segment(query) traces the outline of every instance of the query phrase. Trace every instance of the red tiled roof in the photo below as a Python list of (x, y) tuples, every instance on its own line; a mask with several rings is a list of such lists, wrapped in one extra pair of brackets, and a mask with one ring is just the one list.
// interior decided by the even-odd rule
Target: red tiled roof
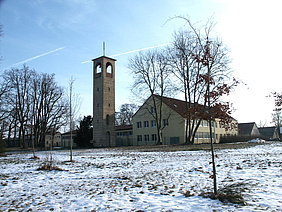
[[(179, 114), (183, 117), (186, 117), (187, 113), (186, 106), (186, 102), (182, 100), (166, 97), (162, 97), (158, 95), (153, 95), (159, 99), (163, 98), (162, 99), (164, 104), (165, 103), (168, 106), (173, 110)], [(203, 107), (202, 105), (197, 104), (198, 106)], [(196, 105), (194, 104), (190, 103), (193, 105)]]
[[(187, 116), (188, 111), (187, 110), (186, 103), (185, 101), (173, 98), (165, 97), (164, 96), (162, 97), (158, 95), (154, 94), (153, 96), (159, 99), (162, 99), (164, 104), (165, 104), (180, 115), (184, 118), (188, 117)], [(205, 119), (203, 116), (203, 115), (202, 111), (207, 109), (208, 108), (204, 109), (205, 107), (206, 106), (196, 103), (190, 103), (190, 115), (193, 114), (194, 118), (200, 116)], [(150, 96), (145, 102), (136, 112), (134, 115), (140, 110), (152, 96)], [(234, 118), (230, 116), (231, 119), (235, 120)], [(197, 113), (199, 113), (202, 115), (197, 115)], [(219, 118), (221, 117), (216, 117)]]
[[(159, 99), (161, 99), (162, 97), (163, 102), (164, 103), (173, 110), (179, 114), (183, 117), (187, 117), (187, 112), (186, 102), (182, 100), (161, 96), (155, 94), (153, 95)], [(201, 113), (206, 110), (207, 110), (207, 106), (205, 109), (205, 106), (197, 103), (190, 103), (190, 108), (193, 110), (189, 112), (192, 113), (194, 117), (198, 117), (197, 113)], [(233, 117), (229, 116), (231, 119), (235, 120)], [(203, 119), (203, 115), (204, 114), (200, 115)], [(220, 117), (216, 115), (218, 119)]]

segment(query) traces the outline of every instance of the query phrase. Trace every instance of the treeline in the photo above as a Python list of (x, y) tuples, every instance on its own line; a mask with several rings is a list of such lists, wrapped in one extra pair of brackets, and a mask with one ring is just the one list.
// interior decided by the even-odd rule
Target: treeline
[(6, 143), (12, 143), (24, 148), (28, 146), (39, 147), (44, 147), (45, 135), (48, 133), (55, 133), (58, 129), (67, 124), (69, 107), (68, 99), (64, 90), (63, 87), (59, 86), (55, 79), (55, 74), (39, 73), (25, 65), (21, 68), (12, 68), (1, 73), (0, 78), (0, 125), (1, 140), (5, 138)]

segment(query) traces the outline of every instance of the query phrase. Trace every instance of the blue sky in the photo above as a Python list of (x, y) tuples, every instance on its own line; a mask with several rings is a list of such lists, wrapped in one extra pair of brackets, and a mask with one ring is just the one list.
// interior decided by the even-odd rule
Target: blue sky
[[(2, 58), (0, 69), (2, 71), (11, 67), (21, 67), (22, 61), (39, 72), (55, 73), (58, 84), (67, 87), (71, 77), (75, 77), (74, 91), (82, 97), (81, 115), (92, 115), (92, 63), (82, 63), (102, 55), (102, 42), (106, 41), (106, 55), (109, 56), (168, 43), (172, 40), (172, 33), (183, 26), (183, 21), (177, 20), (166, 22), (169, 18), (178, 15), (188, 15), (193, 22), (204, 22), (212, 16), (216, 24), (216, 32), (230, 49), (230, 55), (233, 60), (232, 67), (235, 76), (245, 82), (247, 86), (241, 85), (228, 99), (233, 105), (236, 110), (232, 115), (240, 122), (246, 122), (253, 121), (270, 123), (273, 104), (271, 99), (264, 97), (273, 91), (281, 91), (281, 68), (280, 61), (282, 45), (281, 12), (282, 2), (278, 0), (177, 0), (33, 0), (26, 1), (16, 0), (2, 0), (0, 4), (0, 23), (3, 27), (3, 35), (0, 39), (0, 54)], [(129, 90), (132, 83), (132, 78), (127, 67), (128, 59), (136, 53), (117, 55), (116, 74), (116, 111), (122, 103), (135, 102)]]

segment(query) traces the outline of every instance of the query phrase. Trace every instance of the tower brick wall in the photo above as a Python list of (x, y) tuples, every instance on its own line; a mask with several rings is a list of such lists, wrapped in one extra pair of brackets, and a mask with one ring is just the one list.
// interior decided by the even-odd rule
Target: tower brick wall
[(115, 61), (117, 60), (107, 57), (103, 56), (93, 60), (93, 143), (94, 147), (105, 147), (116, 146), (115, 139)]

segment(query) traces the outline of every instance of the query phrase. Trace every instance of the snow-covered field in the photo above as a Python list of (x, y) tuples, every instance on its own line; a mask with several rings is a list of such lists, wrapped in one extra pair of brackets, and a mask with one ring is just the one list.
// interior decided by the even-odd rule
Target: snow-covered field
[[(210, 164), (210, 151), (153, 152), (142, 152), (130, 150), (99, 149), (85, 150), (75, 150), (73, 154), (74, 163), (64, 162), (69, 160), (69, 151), (54, 151), (53, 156), (56, 165), (66, 171), (37, 171), (37, 169), (46, 159), (48, 152), (38, 152), (39, 160), (29, 159), (33, 154), (14, 154), (0, 158), (0, 211), (115, 211), (266, 211), (282, 211), (282, 143), (266, 143), (254, 147), (243, 149), (233, 149), (217, 150), (217, 167), (219, 188), (236, 183), (243, 183), (248, 187), (243, 194), (246, 201), (246, 206), (224, 203), (199, 196), (201, 192), (212, 191), (212, 181), (210, 177), (212, 168)], [(188, 190), (191, 194), (190, 198), (184, 195)]]

